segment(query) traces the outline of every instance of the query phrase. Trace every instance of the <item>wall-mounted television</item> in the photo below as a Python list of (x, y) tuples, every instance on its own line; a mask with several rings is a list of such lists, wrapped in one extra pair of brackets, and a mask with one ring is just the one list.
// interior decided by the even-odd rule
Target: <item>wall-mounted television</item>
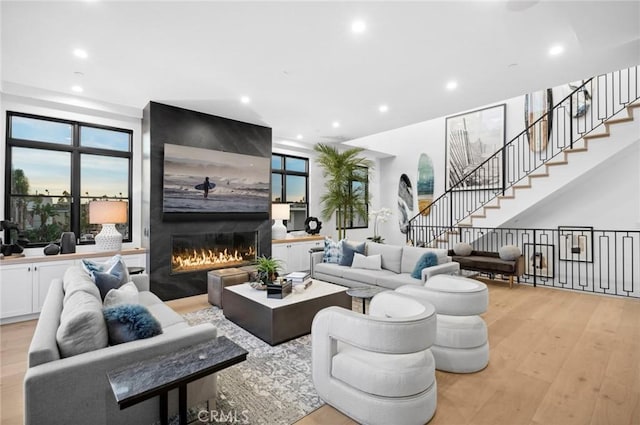
[(163, 197), (163, 213), (221, 213), (225, 214), (246, 213), (269, 213), (270, 197), (270, 181), (271, 163), (270, 158), (165, 143), (164, 148)]

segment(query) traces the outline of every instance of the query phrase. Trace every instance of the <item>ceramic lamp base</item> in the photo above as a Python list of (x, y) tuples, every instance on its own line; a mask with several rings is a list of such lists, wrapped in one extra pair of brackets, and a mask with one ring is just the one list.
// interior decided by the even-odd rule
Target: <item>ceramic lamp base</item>
[(282, 220), (276, 219), (273, 226), (272, 227), (272, 240), (281, 239), (285, 239), (287, 234), (287, 229), (285, 225), (283, 224)]
[(100, 251), (117, 251), (121, 250), (123, 237), (121, 233), (116, 230), (115, 224), (103, 224), (101, 232), (95, 236), (95, 241), (96, 249)]

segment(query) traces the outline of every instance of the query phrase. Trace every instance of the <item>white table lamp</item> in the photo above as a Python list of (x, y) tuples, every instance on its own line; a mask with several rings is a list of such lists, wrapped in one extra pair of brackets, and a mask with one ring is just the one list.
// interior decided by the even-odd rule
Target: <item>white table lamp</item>
[(102, 229), (100, 233), (95, 236), (95, 240), (96, 248), (101, 251), (120, 251), (122, 244), (122, 234), (115, 228), (115, 223), (127, 223), (127, 203), (122, 201), (91, 201), (89, 204), (89, 220), (91, 224), (102, 224)]
[(272, 218), (274, 221), (272, 228), (272, 239), (285, 239), (287, 234), (287, 229), (284, 224), (282, 220), (288, 220), (290, 217), (290, 204), (272, 204)]

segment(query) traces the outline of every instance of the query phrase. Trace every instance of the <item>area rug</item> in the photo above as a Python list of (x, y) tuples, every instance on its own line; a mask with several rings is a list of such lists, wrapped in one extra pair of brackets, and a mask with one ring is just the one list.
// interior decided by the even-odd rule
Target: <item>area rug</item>
[(307, 335), (273, 347), (226, 319), (219, 308), (212, 307), (183, 315), (185, 320), (191, 325), (209, 322), (216, 326), (219, 336), (226, 336), (249, 352), (247, 360), (224, 370), (218, 373), (218, 390), (217, 405), (214, 411), (209, 413), (208, 421), (201, 421), (208, 416), (201, 413), (195, 423), (228, 424), (249, 424), (290, 425), (324, 404), (315, 391), (311, 375), (311, 337)]

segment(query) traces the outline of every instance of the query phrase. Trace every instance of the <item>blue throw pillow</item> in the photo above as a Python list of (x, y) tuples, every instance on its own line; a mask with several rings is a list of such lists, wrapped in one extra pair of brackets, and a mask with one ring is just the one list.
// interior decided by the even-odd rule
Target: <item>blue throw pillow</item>
[(95, 272), (91, 275), (94, 281), (99, 290), (101, 298), (104, 301), (106, 294), (112, 289), (117, 289), (127, 282), (123, 280), (120, 276), (111, 274), (106, 272)]
[(323, 263), (330, 263), (339, 264), (342, 256), (342, 241), (335, 242), (331, 239), (325, 238), (324, 242), (324, 246)]
[(364, 255), (365, 247), (365, 243), (363, 242), (359, 244), (355, 242), (351, 242), (344, 240), (342, 243), (342, 255), (340, 259), (339, 264), (345, 266), (351, 266), (353, 262), (354, 257), (354, 253), (358, 253)]
[(108, 332), (109, 344), (113, 345), (151, 337), (162, 334), (162, 329), (160, 324), (143, 305), (123, 304), (111, 308), (107, 308), (103, 310)]
[(422, 269), (434, 266), (438, 264), (438, 259), (436, 254), (432, 252), (428, 252), (423, 254), (416, 264), (416, 265), (411, 275), (413, 278), (420, 279), (422, 278)]

